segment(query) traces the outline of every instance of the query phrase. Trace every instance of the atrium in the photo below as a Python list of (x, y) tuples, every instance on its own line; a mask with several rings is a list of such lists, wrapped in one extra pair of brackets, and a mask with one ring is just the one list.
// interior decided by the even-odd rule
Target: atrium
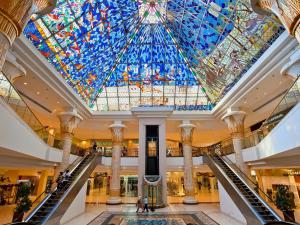
[(0, 220), (0, 224), (57, 225), (99, 225), (103, 224), (128, 225), (212, 225), (289, 225), (300, 223), (300, 104), (300, 46), (300, 0), (46, 0), (0, 0)]

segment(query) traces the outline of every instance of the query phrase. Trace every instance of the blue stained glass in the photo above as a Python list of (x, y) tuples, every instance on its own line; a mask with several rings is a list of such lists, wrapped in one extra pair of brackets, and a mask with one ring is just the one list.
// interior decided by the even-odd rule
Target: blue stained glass
[[(174, 0), (170, 1), (162, 0), (152, 2), (141, 0), (59, 0), (56, 8), (50, 14), (40, 17), (33, 17), (24, 30), (25, 35), (74, 90), (92, 109), (100, 94), (105, 90), (108, 96), (111, 92), (115, 97), (117, 88), (127, 87), (127, 96), (135, 96), (131, 99), (124, 100), (132, 106), (160, 104), (174, 104), (164, 100), (163, 92), (168, 90), (168, 95), (181, 96), (176, 103), (175, 110), (211, 110), (218, 101), (233, 87), (242, 76), (268, 48), (284, 30), (282, 26), (276, 23), (274, 19), (257, 15), (251, 11), (251, 7), (247, 0)], [(115, 104), (120, 101), (110, 99), (107, 106), (104, 102), (99, 103), (103, 109), (121, 109), (120, 105), (108, 105)], [(207, 100), (197, 104), (192, 98), (199, 96), (198, 89), (202, 90), (202, 94)], [(191, 99), (183, 99), (188, 86)], [(124, 109), (131, 109), (127, 104)], [(139, 95), (145, 96), (140, 100)], [(102, 96), (103, 101), (107, 100)]]

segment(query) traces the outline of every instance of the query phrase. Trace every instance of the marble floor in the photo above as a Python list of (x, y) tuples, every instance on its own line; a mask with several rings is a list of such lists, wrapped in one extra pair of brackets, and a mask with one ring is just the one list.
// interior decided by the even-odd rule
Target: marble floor
[(118, 213), (106, 212), (102, 213), (88, 224), (89, 225), (114, 224), (115, 225), (154, 225), (152, 224), (161, 225), (184, 225), (188, 224), (193, 225), (217, 225), (219, 224), (202, 212), (198, 211), (199, 212), (189, 212), (175, 213), (177, 214), (171, 213), (156, 212), (148, 213)]
[[(221, 225), (244, 225), (244, 224), (231, 217), (226, 215), (220, 211), (218, 203), (205, 203), (201, 204), (195, 205), (171, 204), (165, 208), (157, 209), (154, 213), (167, 213), (172, 214), (185, 213), (197, 212), (201, 211), (207, 215), (213, 220), (217, 223)], [(77, 224), (83, 225), (87, 224), (97, 217), (100, 214), (104, 212), (112, 212), (134, 213), (136, 209), (135, 205), (131, 204), (116, 205), (94, 204), (88, 204), (86, 208), (86, 212), (85, 213), (66, 223), (63, 225), (79, 225)]]

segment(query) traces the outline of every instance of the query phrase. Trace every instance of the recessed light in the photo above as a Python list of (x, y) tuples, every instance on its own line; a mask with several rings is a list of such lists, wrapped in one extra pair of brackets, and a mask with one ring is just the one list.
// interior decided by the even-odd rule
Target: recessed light
[(28, 83), (26, 82), (24, 82), (25, 87)]
[(244, 101), (244, 104), (247, 104), (247, 101)]
[(38, 91), (35, 93), (38, 95), (41, 93)]
[(61, 102), (57, 101), (57, 105), (58, 104)]

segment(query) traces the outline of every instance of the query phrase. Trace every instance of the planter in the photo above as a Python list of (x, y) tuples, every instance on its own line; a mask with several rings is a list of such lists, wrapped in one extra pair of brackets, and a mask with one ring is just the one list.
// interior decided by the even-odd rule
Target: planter
[(294, 210), (290, 210), (292, 211), (283, 211), (284, 219), (285, 221), (290, 222), (295, 222)]
[(16, 212), (14, 212), (12, 222), (22, 222), (24, 214), (24, 212), (20, 213)]

